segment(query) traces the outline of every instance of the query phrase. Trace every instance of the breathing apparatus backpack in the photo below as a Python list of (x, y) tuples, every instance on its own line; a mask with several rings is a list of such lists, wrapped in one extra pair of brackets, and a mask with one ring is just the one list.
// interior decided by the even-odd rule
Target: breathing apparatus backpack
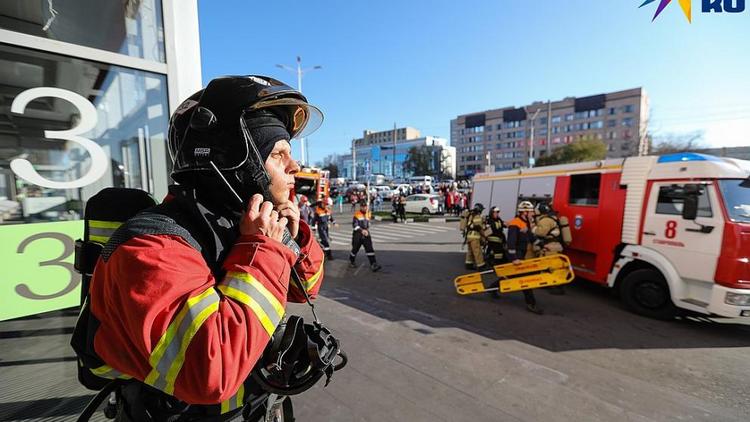
[(76, 240), (74, 268), (81, 274), (81, 308), (71, 341), (71, 345), (76, 352), (79, 382), (89, 389), (97, 391), (103, 388), (113, 379), (118, 377), (96, 354), (93, 348), (93, 337), (99, 324), (90, 312), (89, 286), (96, 264), (105, 245), (118, 227), (141, 211), (157, 205), (155, 199), (149, 194), (141, 190), (125, 188), (105, 188), (87, 201), (84, 216), (84, 238)]

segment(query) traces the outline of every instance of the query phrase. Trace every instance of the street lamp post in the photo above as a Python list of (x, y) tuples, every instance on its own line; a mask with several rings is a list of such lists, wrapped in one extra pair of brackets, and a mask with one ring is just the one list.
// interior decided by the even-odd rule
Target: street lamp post
[(530, 124), (530, 140), (529, 155), (528, 160), (529, 168), (533, 168), (535, 163), (534, 154), (534, 121), (539, 113), (540, 109), (538, 108), (533, 115), (529, 122)]
[[(318, 65), (308, 68), (303, 69), (301, 65), (301, 57), (297, 55), (296, 62), (296, 68), (286, 65), (280, 64), (276, 64), (276, 67), (287, 70), (293, 72), (297, 73), (297, 90), (302, 94), (302, 77), (304, 73), (314, 70), (322, 69), (322, 66)], [(308, 164), (307, 163), (305, 143), (305, 138), (300, 138), (300, 154), (301, 152), (300, 162), (304, 165)]]

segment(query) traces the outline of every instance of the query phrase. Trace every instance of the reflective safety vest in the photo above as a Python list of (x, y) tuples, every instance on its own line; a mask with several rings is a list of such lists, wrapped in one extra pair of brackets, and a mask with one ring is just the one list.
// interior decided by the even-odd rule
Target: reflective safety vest
[(504, 228), (504, 221), (501, 219), (494, 220), (492, 219), (488, 219), (487, 222), (490, 229), (491, 233), (488, 237), (488, 241), (492, 243), (499, 243), (503, 244), (506, 243), (506, 237), (503, 230)]
[(371, 213), (369, 211), (365, 213), (358, 210), (353, 217), (353, 221), (352, 225), (355, 232), (363, 229), (368, 230), (371, 217)]

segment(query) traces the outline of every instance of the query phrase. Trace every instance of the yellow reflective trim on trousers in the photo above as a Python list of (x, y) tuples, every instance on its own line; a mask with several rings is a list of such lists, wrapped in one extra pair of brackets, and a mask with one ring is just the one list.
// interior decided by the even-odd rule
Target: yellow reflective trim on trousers
[(182, 322), (191, 306), (208, 296), (214, 293), (212, 288), (210, 288), (199, 295), (189, 298), (160, 339), (150, 355), (149, 360), (152, 369), (144, 381), (149, 385), (153, 385), (159, 375), (159, 373), (156, 368), (164, 353), (174, 337)]
[(244, 403), (244, 384), (240, 384), (238, 391), (231, 397), (221, 403), (221, 414), (224, 414), (230, 411), (240, 408)]
[(174, 390), (174, 386), (177, 376), (183, 365), (185, 358), (185, 353), (192, 339), (205, 321), (210, 315), (218, 311), (219, 303), (218, 301), (210, 305), (198, 314), (195, 319), (191, 324), (187, 332), (184, 334), (179, 352), (166, 375), (167, 386), (164, 391), (169, 394), (172, 394)]
[(267, 332), (269, 336), (272, 336), (276, 326), (271, 320), (270, 318), (258, 303), (252, 297), (241, 291), (226, 285), (221, 285), (217, 288), (227, 296), (240, 302), (250, 307)]
[(308, 292), (315, 286), (321, 275), (323, 271), (324, 265), (324, 259), (322, 259), (320, 265), (319, 270), (312, 276), (307, 280), (305, 282), (305, 287)]
[(232, 278), (236, 278), (248, 283), (261, 293), (273, 307), (281, 317), (285, 312), (285, 309), (274, 295), (261, 283), (250, 274), (242, 272), (230, 272), (225, 275), (225, 280)]
[(119, 227), (123, 224), (123, 222), (117, 221), (109, 221), (93, 220), (89, 220), (88, 222), (90, 227), (97, 228), (111, 229), (115, 229)]

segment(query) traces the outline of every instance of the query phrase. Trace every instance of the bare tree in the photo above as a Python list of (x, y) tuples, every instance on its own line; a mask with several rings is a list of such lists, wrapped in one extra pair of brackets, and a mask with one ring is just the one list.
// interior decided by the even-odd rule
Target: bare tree
[(701, 130), (685, 133), (668, 133), (661, 135), (655, 135), (653, 138), (653, 144), (650, 150), (651, 154), (656, 155), (695, 151), (706, 147), (703, 144), (704, 132)]

